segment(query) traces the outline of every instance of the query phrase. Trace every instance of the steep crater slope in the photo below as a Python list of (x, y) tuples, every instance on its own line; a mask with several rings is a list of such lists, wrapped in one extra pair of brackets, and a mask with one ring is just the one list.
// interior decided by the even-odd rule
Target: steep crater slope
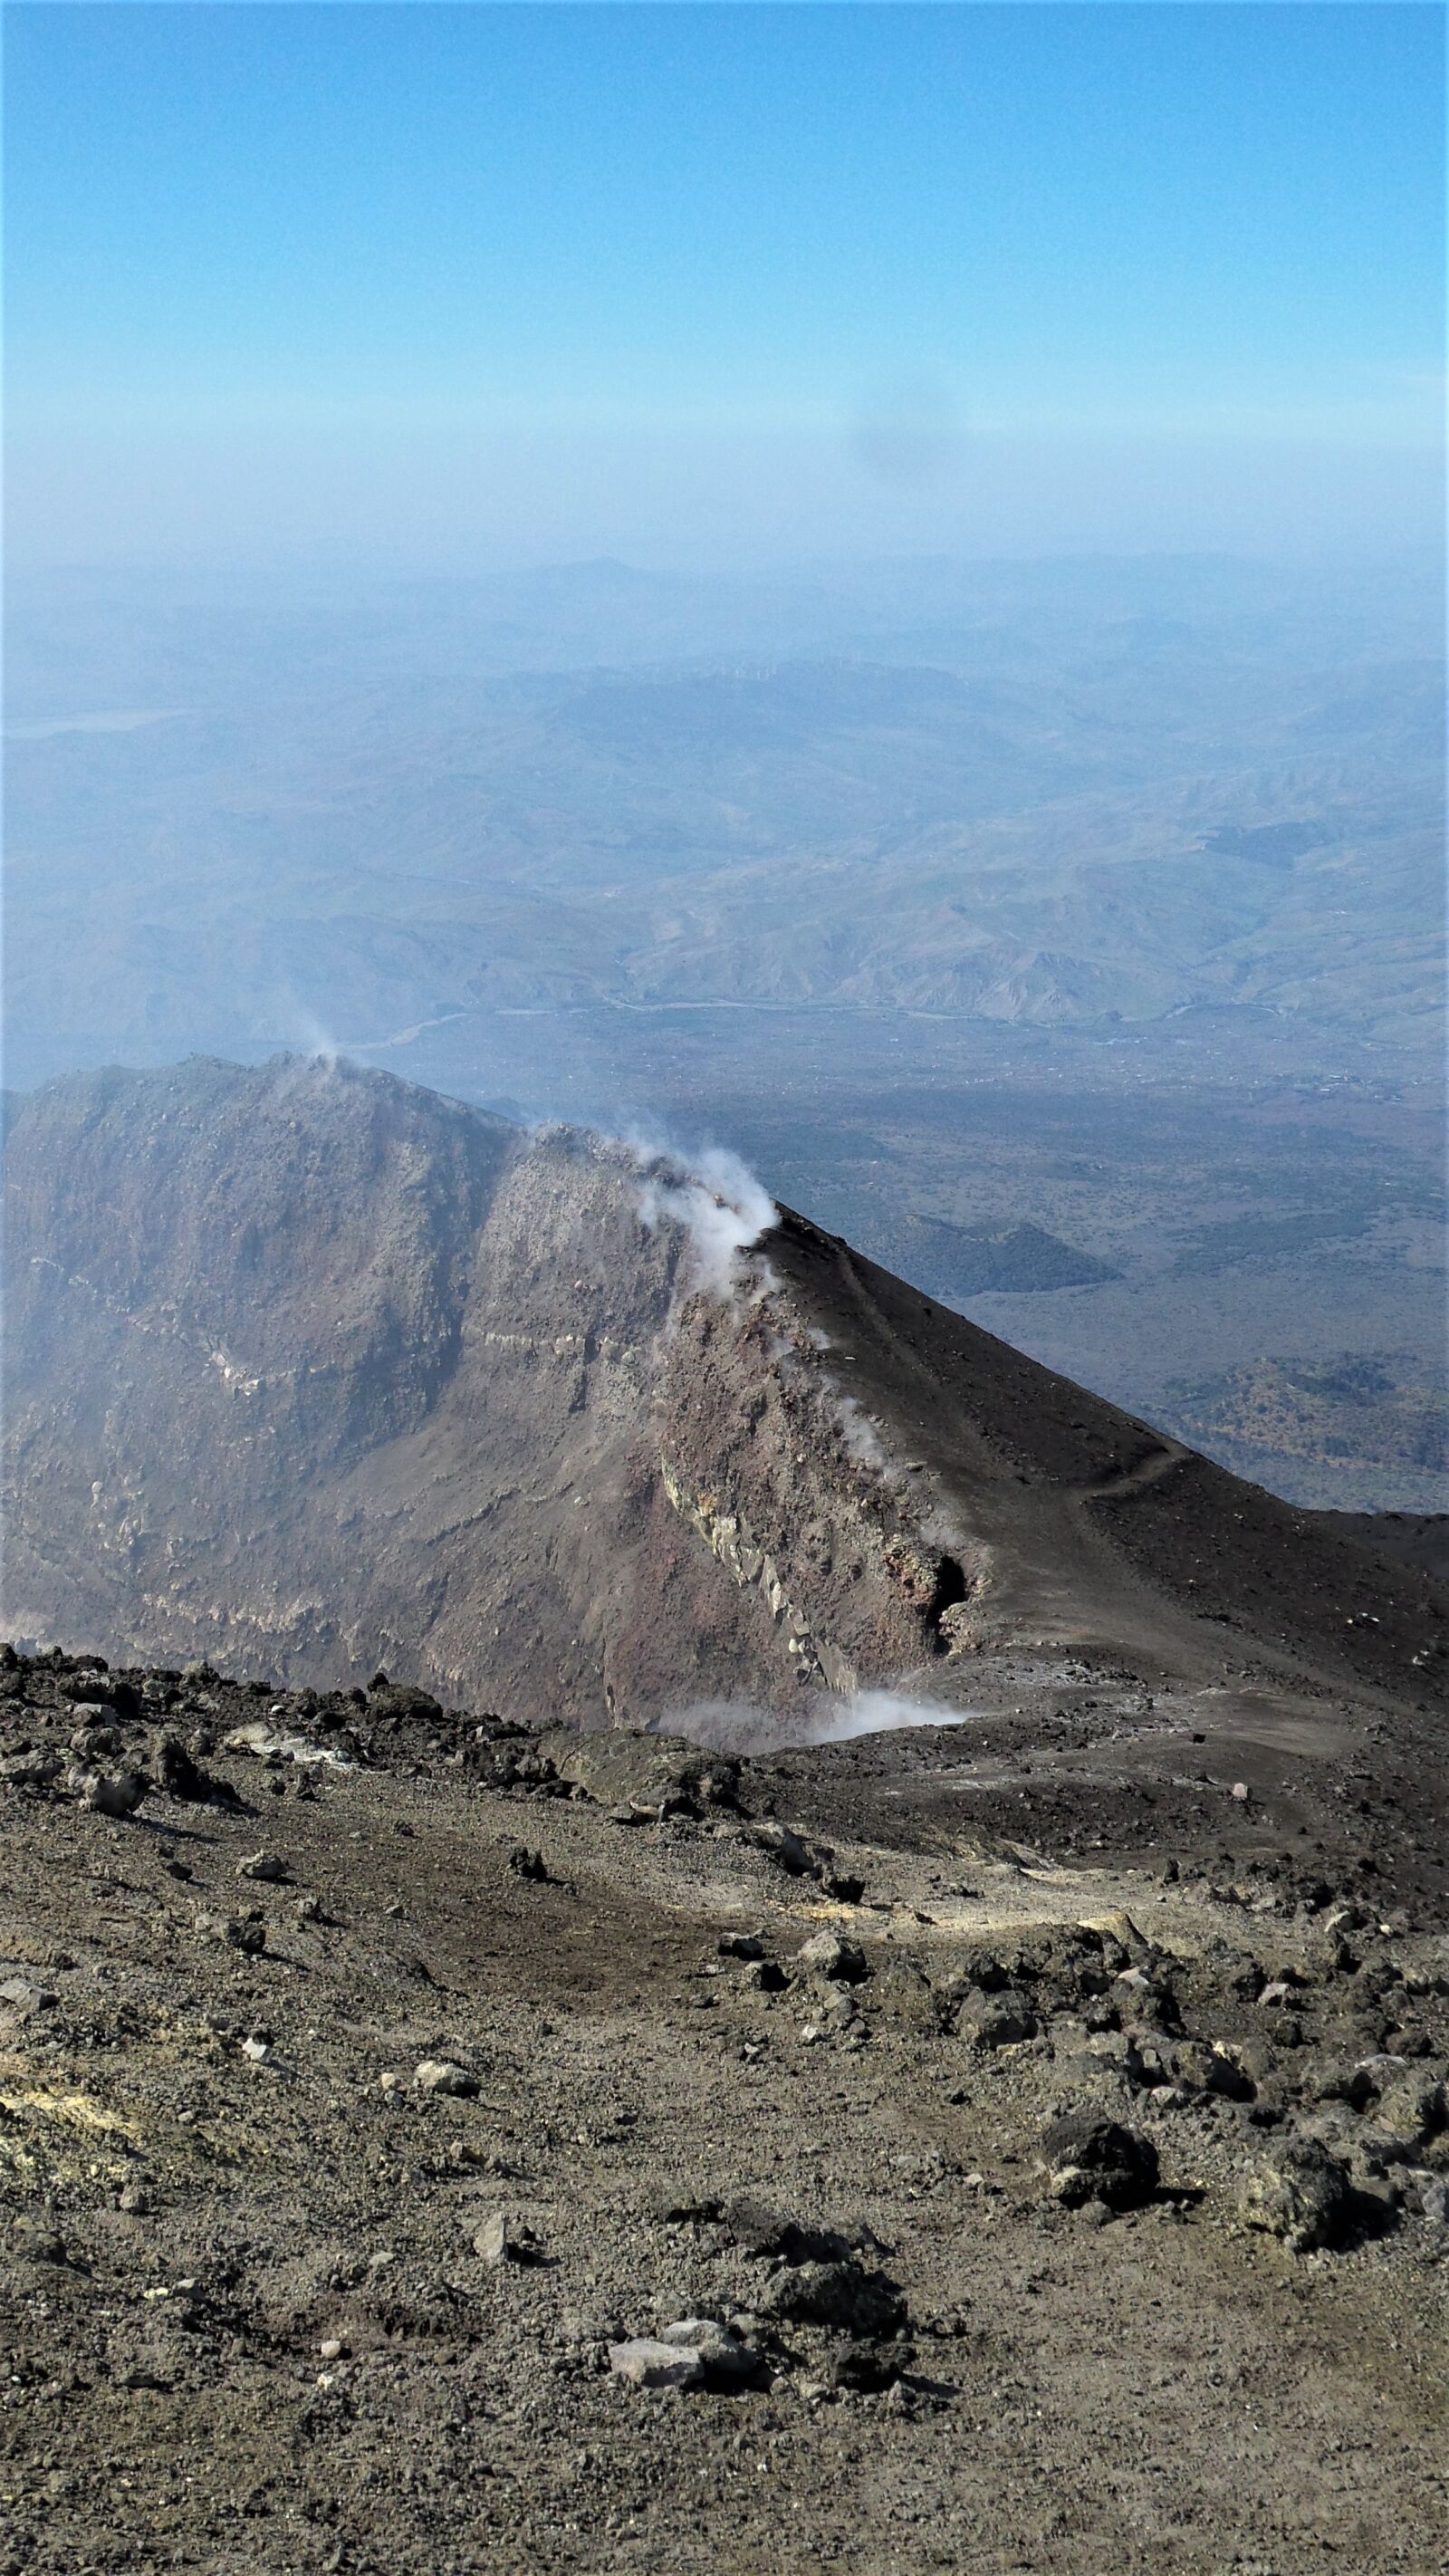
[(86, 1641), (113, 1656), (226, 1661), (300, 1684), (352, 1682), (378, 1662), (455, 1700), (576, 1724), (648, 1719), (718, 1695), (779, 1704), (913, 1672), (920, 1687), (968, 1698), (984, 1652), (1022, 1647), (1131, 1655), (1143, 1669), (1207, 1677), (1231, 1648), (1423, 1696), (1436, 1664), (1428, 1581), (1332, 1535), (980, 1332), (790, 1213), (726, 1263), (750, 1225), (699, 1182), (610, 1141), (562, 1128), (531, 1133), (375, 1072), (285, 1060), (254, 1071), (200, 1058), (168, 1070), (66, 1078), (21, 1105), (7, 1139), (7, 1622), (20, 1636)]

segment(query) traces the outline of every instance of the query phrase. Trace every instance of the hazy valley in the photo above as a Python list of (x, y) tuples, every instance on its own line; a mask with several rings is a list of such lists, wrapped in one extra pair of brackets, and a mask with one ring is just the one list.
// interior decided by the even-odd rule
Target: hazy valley
[[(1348, 578), (1185, 558), (1182, 562), (879, 566), (730, 586), (589, 565), (502, 580), (276, 596), (262, 587), (80, 577), (16, 596), (10, 652), (8, 1078), (18, 1088), (72, 1065), (337, 1045), (475, 1101), (737, 1144), (774, 1188), (1011, 1338), (1304, 1502), (1427, 1510), (1444, 1505), (1441, 1069), (1441, 791), (1434, 585), (1408, 569)], [(1378, 1371), (1379, 1406), (1331, 1378), (1362, 1363)], [(984, 1238), (1034, 1227), (1065, 1250), (1021, 1237), (1004, 1267)]]

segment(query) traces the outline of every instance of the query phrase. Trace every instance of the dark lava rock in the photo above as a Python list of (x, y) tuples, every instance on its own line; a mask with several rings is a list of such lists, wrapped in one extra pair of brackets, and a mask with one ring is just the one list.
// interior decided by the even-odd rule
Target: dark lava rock
[(175, 1734), (163, 1731), (154, 1738), (152, 1748), (152, 1770), (157, 1788), (174, 1798), (195, 1803), (235, 1803), (235, 1794), (229, 1785), (214, 1778), (199, 1766), (188, 1749)]
[(783, 2268), (769, 2284), (760, 2304), (763, 2312), (781, 2320), (816, 2325), (860, 2338), (879, 2339), (894, 2336), (907, 2320), (904, 2295), (883, 2273), (868, 2271), (852, 2259), (826, 2261), (809, 2261)]
[(392, 1684), (379, 1674), (369, 1686), (367, 1697), (367, 1714), (370, 1721), (386, 1726), (413, 1721), (437, 1721), (443, 1714), (441, 1704), (425, 1690), (414, 1686)]
[(1190, 2090), (1234, 2101), (1247, 2101), (1253, 2098), (1255, 2085), (1233, 2055), (1205, 2041), (1183, 2041), (1173, 2052), (1174, 2071), (1178, 2082)]
[(957, 2032), (971, 2047), (986, 2052), (1021, 2043), (1034, 2037), (1039, 2025), (1023, 1995), (1007, 1986), (991, 1994), (975, 1992), (964, 2000), (956, 2024)]
[(849, 2256), (849, 2241), (837, 2231), (803, 2225), (765, 2199), (744, 2193), (726, 2201), (721, 2212), (723, 2223), (734, 2242), (747, 2254), (758, 2258), (777, 2257), (795, 2265), (808, 2262), (827, 2263)]
[(1135, 2206), (1150, 2198), (1158, 2183), (1158, 2157), (1152, 2142), (1123, 2124), (1084, 2113), (1072, 2113), (1053, 2122), (1043, 2136), (1037, 2162), (1046, 2173), (1050, 2195), (1069, 2208), (1095, 2201), (1115, 2210)]
[(852, 1873), (838, 1872), (826, 1867), (823, 1873), (821, 1883), (825, 1894), (839, 1902), (847, 1904), (858, 1904), (864, 1896), (866, 1882), (860, 1877)]
[(864, 2392), (876, 2392), (893, 2385), (912, 2365), (916, 2357), (913, 2344), (899, 2337), (883, 2341), (853, 2340), (837, 2347), (827, 2366), (827, 2377), (833, 2386)]

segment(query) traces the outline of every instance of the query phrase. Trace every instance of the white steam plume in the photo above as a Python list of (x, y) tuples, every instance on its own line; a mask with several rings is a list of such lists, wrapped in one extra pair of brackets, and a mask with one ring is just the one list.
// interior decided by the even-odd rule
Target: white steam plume
[(345, 1051), (342, 1043), (322, 1023), (314, 1009), (288, 983), (276, 991), (273, 1003), (274, 1016), (285, 1034), (291, 1051), (309, 1060), (328, 1066), (335, 1065)]
[(749, 1703), (725, 1700), (698, 1701), (661, 1719), (658, 1732), (678, 1735), (711, 1749), (748, 1755), (847, 1741), (864, 1735), (924, 1727), (956, 1726), (976, 1713), (937, 1701), (918, 1699), (894, 1691), (868, 1689), (844, 1695), (818, 1695), (805, 1707), (790, 1711), (769, 1710)]
[(314, 1014), (303, 1014), (303, 1052), (311, 1059), (328, 1066), (336, 1065), (343, 1051), (341, 1043), (325, 1029)]
[(637, 1140), (630, 1140), (635, 1152), (665, 1166), (650, 1172), (640, 1193), (639, 1211), (643, 1222), (652, 1230), (668, 1220), (683, 1226), (690, 1240), (695, 1286), (728, 1303), (740, 1287), (739, 1260), (780, 1221), (778, 1210), (770, 1195), (738, 1156), (726, 1148), (709, 1147), (685, 1161), (671, 1151), (661, 1156)]

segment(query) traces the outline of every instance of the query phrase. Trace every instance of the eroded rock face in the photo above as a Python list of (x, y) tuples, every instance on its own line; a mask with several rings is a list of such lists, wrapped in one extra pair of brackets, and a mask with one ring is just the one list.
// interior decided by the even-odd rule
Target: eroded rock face
[[(1406, 1668), (1433, 1609), (1357, 1552), (973, 1328), (789, 1212), (730, 1268), (699, 1263), (701, 1189), (654, 1188), (632, 1149), (563, 1128), (530, 1133), (382, 1074), (287, 1060), (254, 1070), (199, 1059), (175, 1068), (68, 1078), (22, 1104), (7, 1135), (7, 1625), (23, 1638), (87, 1639), (117, 1661), (220, 1662), (295, 1686), (349, 1686), (384, 1665), (389, 1688), (575, 1728), (662, 1722), (712, 1698), (781, 1706), (930, 1668), (967, 1691), (974, 1650), (1023, 1640), (1179, 1657), (1202, 1600), (1201, 1566), (1232, 1563), (1233, 1631), (1284, 1640), (1287, 1614), (1333, 1657)], [(1221, 1658), (1222, 1632), (1197, 1623), (1202, 1659)]]
[(54, 1085), (26, 1105), (9, 1136), (10, 1623), (24, 1633), (88, 1632), (117, 1653), (224, 1657), (326, 1688), (382, 1661), (402, 1681), (571, 1723), (645, 1717), (711, 1690), (771, 1700), (892, 1668), (930, 1646), (930, 1610), (901, 1574), (902, 1539), (878, 1475), (849, 1458), (827, 1400), (799, 1361), (809, 1342), (789, 1313), (694, 1290), (691, 1242), (678, 1221), (649, 1210), (637, 1160), (623, 1148), (560, 1129), (535, 1136), (384, 1076), (286, 1062), (255, 1071), (200, 1060), (154, 1074), (103, 1074)]

